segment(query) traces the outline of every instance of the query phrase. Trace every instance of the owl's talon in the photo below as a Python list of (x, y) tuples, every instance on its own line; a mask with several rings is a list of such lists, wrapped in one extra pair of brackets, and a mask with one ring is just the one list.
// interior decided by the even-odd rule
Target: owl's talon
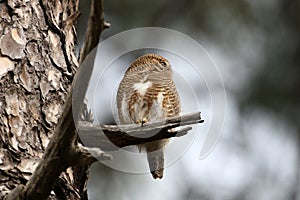
[(145, 116), (142, 121), (142, 123), (147, 123), (148, 121), (148, 120)]
[(139, 124), (143, 123), (139, 120), (134, 121), (137, 123), (135, 124)]
[(143, 123), (144, 124), (148, 122), (148, 119), (147, 118), (143, 118), (142, 123), (141, 121), (143, 127)]

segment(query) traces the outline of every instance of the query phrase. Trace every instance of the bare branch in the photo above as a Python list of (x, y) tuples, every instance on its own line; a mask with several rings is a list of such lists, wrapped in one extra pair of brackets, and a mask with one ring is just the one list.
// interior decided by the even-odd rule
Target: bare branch
[(100, 40), (100, 36), (102, 32), (109, 25), (104, 21), (103, 4), (103, 0), (92, 0), (91, 5), (90, 15), (89, 17), (87, 31), (85, 35), (85, 39), (80, 54), (79, 62), (80, 64), (80, 68), (76, 75), (75, 80), (79, 80), (81, 81), (76, 81), (73, 90), (73, 99), (77, 100), (72, 102), (75, 104), (73, 105), (78, 111), (73, 113), (75, 122), (79, 122), (80, 114), (82, 113), (84, 98), (86, 93), (93, 69), (95, 59), (97, 51), (97, 46)]
[[(91, 11), (86, 37), (80, 58), (81, 68), (74, 79), (73, 90), (68, 97), (66, 101), (62, 116), (60, 117), (59, 122), (49, 143), (43, 157), (34, 172), (32, 176), (25, 186), (19, 186), (8, 195), (6, 199), (47, 199), (56, 181), (61, 173), (71, 166), (87, 166), (96, 160), (93, 156), (103, 159), (110, 159), (111, 157), (96, 147), (107, 149), (113, 149), (130, 145), (134, 145), (161, 139), (185, 135), (192, 127), (181, 127), (192, 124), (203, 123), (199, 113), (168, 119), (163, 122), (158, 122), (151, 124), (145, 124), (142, 128), (135, 125), (120, 126), (103, 125), (92, 129), (84, 126), (80, 127), (79, 131), (85, 131), (87, 138), (99, 137), (97, 134), (102, 131), (105, 134), (100, 135), (100, 145), (93, 147), (84, 147), (77, 144), (77, 135), (75, 129), (75, 125), (74, 121), (78, 121), (83, 107), (83, 102), (93, 68), (96, 51), (92, 51), (97, 45), (99, 41), (101, 32), (110, 25), (104, 22), (102, 0), (92, 0)], [(72, 113), (74, 107), (78, 108), (78, 112)], [(74, 20), (69, 20), (67, 25), (71, 25)], [(77, 100), (72, 102), (72, 95)], [(78, 13), (71, 18), (75, 19)], [(87, 59), (89, 62), (82, 62)], [(142, 137), (154, 134), (149, 137)], [(174, 129), (179, 127), (182, 129)]]
[(88, 163), (92, 164), (96, 159), (101, 160), (111, 160), (112, 158), (112, 156), (111, 155), (104, 152), (98, 148), (95, 148), (85, 147), (80, 144), (78, 144), (76, 151), (76, 152), (78, 159), (77, 159), (75, 164), (80, 165), (87, 165)]
[(81, 139), (86, 146), (94, 147), (98, 147), (105, 151), (117, 150), (118, 148), (131, 145), (135, 145), (153, 141), (166, 138), (183, 136), (192, 128), (184, 126), (194, 124), (205, 122), (200, 118), (200, 112), (198, 112), (177, 117), (169, 118), (167, 120), (143, 125), (145, 126), (135, 125), (94, 125), (90, 123), (81, 122), (78, 128), (78, 131)]
[(110, 27), (110, 24), (104, 21), (103, 5), (103, 1), (101, 0), (92, 0), (91, 5), (90, 15), (89, 17), (88, 26), (84, 41), (83, 46), (80, 52), (80, 62), (81, 64), (86, 57), (98, 44), (100, 39), (100, 35), (103, 30)]

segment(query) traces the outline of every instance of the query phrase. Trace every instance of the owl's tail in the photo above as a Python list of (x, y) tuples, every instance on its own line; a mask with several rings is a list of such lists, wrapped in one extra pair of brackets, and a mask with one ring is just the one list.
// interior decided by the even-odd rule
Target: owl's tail
[(164, 156), (163, 147), (165, 142), (161, 141), (155, 141), (157, 142), (153, 142), (146, 144), (147, 157), (150, 170), (152, 175), (154, 179), (160, 178), (160, 180), (163, 176), (164, 166)]

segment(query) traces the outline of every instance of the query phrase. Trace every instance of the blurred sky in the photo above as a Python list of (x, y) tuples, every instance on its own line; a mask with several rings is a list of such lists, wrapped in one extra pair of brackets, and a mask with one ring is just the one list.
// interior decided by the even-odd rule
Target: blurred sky
[[(292, 199), (299, 199), (299, 129), (300, 119), (298, 99), (299, 82), (297, 78), (299, 71), (299, 33), (300, 22), (298, 13), (299, 2), (286, 0), (268, 0), (264, 1), (250, 0), (217, 1), (201, 0), (178, 1), (164, 0), (143, 1), (137, 0), (126, 0), (122, 1), (104, 1), (105, 19), (111, 24), (111, 28), (104, 31), (103, 39), (131, 28), (154, 26), (174, 29), (190, 36), (204, 47), (220, 71), (225, 85), (226, 93), (226, 114), (221, 137), (212, 152), (202, 160), (199, 159), (199, 153), (206, 135), (209, 131), (212, 114), (218, 115), (218, 111), (212, 111), (211, 95), (220, 89), (216, 86), (213, 91), (208, 91), (204, 81), (209, 79), (218, 83), (217, 76), (192, 78), (189, 74), (188, 65), (181, 59), (165, 52), (155, 51), (166, 55), (174, 67), (176, 83), (182, 100), (184, 114), (197, 109), (202, 112), (205, 123), (197, 126), (191, 135), (175, 139), (178, 143), (172, 142), (167, 158), (169, 165), (162, 180), (153, 180), (149, 173), (135, 174), (118, 171), (99, 163), (92, 166), (89, 184), (89, 199), (96, 199), (244, 199), (271, 200)], [(88, 97), (94, 98), (94, 114), (101, 123), (113, 123), (114, 101), (118, 84), (125, 70), (135, 58), (144, 53), (151, 52), (151, 49), (128, 53), (122, 56), (104, 70), (107, 75), (100, 77), (94, 85), (97, 89), (94, 93), (89, 92)], [(84, 14), (79, 24), (79, 41), (82, 41), (89, 1), (81, 1), (81, 7)], [(176, 148), (183, 145), (185, 152), (172, 155)], [(146, 165), (146, 159), (142, 159), (139, 164), (133, 161), (132, 165)], [(204, 63), (200, 71), (210, 70), (209, 65)], [(195, 91), (195, 95), (185, 88), (190, 87)], [(126, 162), (126, 157), (122, 157), (118, 162)], [(127, 41), (118, 45), (127, 45)], [(196, 107), (195, 102), (200, 103)]]

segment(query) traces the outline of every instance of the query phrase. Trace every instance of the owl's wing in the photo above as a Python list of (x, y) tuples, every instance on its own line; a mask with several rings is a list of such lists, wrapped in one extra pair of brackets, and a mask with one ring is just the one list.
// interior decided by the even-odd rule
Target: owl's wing
[(180, 110), (181, 106), (180, 105), (180, 101), (178, 93), (176, 89), (175, 83), (171, 80), (168, 85), (167, 87), (163, 87), (163, 97), (164, 95), (163, 105), (166, 110), (167, 114), (167, 117), (172, 117), (177, 116), (180, 114)]
[(126, 80), (123, 78), (119, 85), (119, 87), (117, 93), (117, 105), (118, 115), (118, 119), (120, 124), (124, 124), (125, 122), (122, 109), (123, 110), (125, 109), (123, 104), (123, 106), (122, 107), (122, 102), (124, 98), (126, 98), (125, 94), (126, 86)]

